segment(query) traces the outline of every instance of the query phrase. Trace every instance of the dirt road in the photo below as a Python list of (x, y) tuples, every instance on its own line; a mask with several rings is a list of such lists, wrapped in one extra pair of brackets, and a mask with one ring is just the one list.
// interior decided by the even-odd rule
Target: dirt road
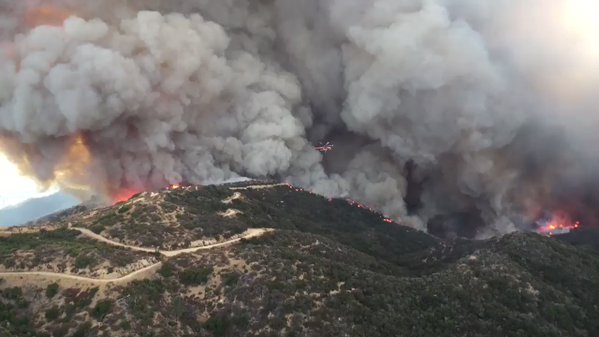
[(62, 273), (46, 272), (0, 272), (0, 278), (6, 279), (8, 281), (13, 281), (13, 282), (27, 278), (27, 282), (42, 281), (41, 279), (50, 280), (64, 280), (64, 279), (76, 281), (81, 281), (87, 283), (99, 284), (118, 283), (126, 283), (135, 280), (146, 278), (147, 274), (152, 273), (161, 267), (162, 262), (159, 262), (135, 271), (122, 277), (101, 279), (85, 277), (76, 275)]
[[(150, 274), (160, 268), (162, 263), (159, 262), (117, 278), (108, 279), (98, 279), (63, 273), (45, 272), (0, 272), (0, 278), (5, 279), (11, 283), (16, 283), (23, 282), (26, 276), (28, 282), (41, 282), (51, 280), (65, 280), (79, 281), (96, 284), (121, 283), (126, 283), (134, 280), (146, 278)], [(273, 231), (273, 229), (261, 228), (249, 229), (235, 238), (218, 243), (172, 251), (167, 251), (159, 250), (158, 252), (163, 255), (169, 257), (173, 257), (182, 254), (189, 253), (221, 247), (233, 244), (245, 239), (256, 237), (268, 232)], [(155, 249), (149, 248), (132, 246), (113, 241), (84, 228), (72, 227), (71, 229), (79, 231), (84, 235), (92, 239), (111, 245), (125, 248), (136, 251), (148, 252), (152, 253), (157, 251)]]
[(205, 250), (230, 245), (238, 242), (243, 239), (247, 239), (259, 236), (267, 232), (272, 231), (272, 229), (260, 228), (251, 228), (240, 234), (235, 238), (225, 241), (208, 245), (188, 248), (173, 251), (157, 250), (153, 248), (133, 246), (117, 242), (104, 237), (84, 228), (75, 227), (71, 227), (71, 229), (79, 231), (84, 235), (92, 239), (111, 245), (126, 248), (131, 250), (151, 253), (158, 252), (163, 255), (169, 257), (173, 257), (182, 254), (195, 252), (201, 250)]

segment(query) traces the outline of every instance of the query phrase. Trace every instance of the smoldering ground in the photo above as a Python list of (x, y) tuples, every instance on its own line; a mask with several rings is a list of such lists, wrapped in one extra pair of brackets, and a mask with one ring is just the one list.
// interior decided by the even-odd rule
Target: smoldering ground
[[(262, 1), (234, 0), (124, 1), (40, 0), (22, 1), (0, 0), (0, 36), (2, 40), (0, 91), (0, 132), (4, 151), (23, 169), (43, 181), (59, 181), (66, 189), (101, 192), (112, 196), (122, 189), (152, 189), (183, 181), (198, 184), (241, 176), (282, 179), (329, 196), (350, 197), (378, 209), (401, 223), (440, 234), (484, 237), (531, 226), (539, 212), (561, 210), (594, 218), (597, 158), (594, 149), (598, 116), (594, 87), (598, 80), (599, 55), (591, 42), (599, 33), (573, 13), (574, 0), (509, 0), (491, 1), (469, 0), (276, 0)], [(312, 146), (321, 141), (335, 142), (335, 151), (322, 155)]]

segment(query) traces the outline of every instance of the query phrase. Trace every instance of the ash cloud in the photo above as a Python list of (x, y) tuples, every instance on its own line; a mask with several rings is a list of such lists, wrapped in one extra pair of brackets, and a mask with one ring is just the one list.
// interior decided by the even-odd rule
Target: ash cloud
[[(590, 145), (596, 143), (597, 103), (593, 93), (599, 62), (587, 44), (558, 22), (565, 0), (549, 4), (541, 0), (506, 0), (487, 2), (472, 0), (289, 0), (249, 1), (245, 0), (105, 1), (100, 5), (80, 0), (0, 1), (0, 34), (0, 145), (14, 161), (42, 181), (59, 180), (68, 188), (88, 187), (109, 194), (124, 188), (151, 189), (178, 182), (201, 183), (244, 176), (283, 179), (329, 196), (352, 197), (409, 226), (438, 233), (485, 237), (524, 228), (544, 209), (565, 207), (566, 201), (590, 219), (595, 217), (587, 205), (597, 198), (592, 191), (598, 159)], [(76, 13), (60, 26), (28, 27), (24, 18), (39, 6)], [(337, 149), (324, 157), (311, 145), (321, 140), (333, 140)], [(82, 141), (90, 159), (80, 164), (72, 144)], [(460, 219), (469, 219), (460, 230)]]

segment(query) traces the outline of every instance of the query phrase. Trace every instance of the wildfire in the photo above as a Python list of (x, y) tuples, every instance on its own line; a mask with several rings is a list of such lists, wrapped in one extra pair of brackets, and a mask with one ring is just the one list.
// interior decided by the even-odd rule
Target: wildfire
[[(364, 210), (370, 211), (368, 212), (372, 213), (377, 214), (381, 216), (383, 221), (387, 223), (395, 224), (397, 222), (390, 218), (385, 217), (381, 215), (378, 211), (370, 207), (364, 205), (354, 200), (348, 198), (344, 200), (350, 205)], [(293, 190), (297, 192), (308, 193), (316, 196), (318, 195), (314, 193), (293, 185), (289, 183), (284, 184), (290, 189)], [(331, 202), (334, 200), (331, 198), (326, 198), (327, 202)]]
[(537, 230), (538, 233), (548, 235), (566, 233), (576, 229), (580, 228), (581, 224), (579, 221), (573, 221), (567, 214), (560, 212), (555, 212), (550, 218), (538, 221), (539, 226)]
[(115, 194), (112, 197), (113, 203), (116, 204), (127, 201), (136, 194), (140, 192), (137, 189), (127, 188), (119, 191)]
[[(111, 197), (114, 204), (119, 204), (117, 203), (128, 201), (131, 197), (143, 191), (133, 188), (123, 188), (116, 192), (111, 194)], [(171, 191), (184, 189), (191, 190), (198, 190), (200, 186), (185, 186), (181, 184), (173, 184), (161, 189), (167, 191)]]

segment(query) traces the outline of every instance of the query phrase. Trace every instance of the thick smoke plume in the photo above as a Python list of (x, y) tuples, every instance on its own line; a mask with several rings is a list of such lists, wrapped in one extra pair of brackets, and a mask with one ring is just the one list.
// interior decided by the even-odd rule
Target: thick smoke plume
[[(242, 176), (283, 179), (329, 196), (348, 196), (378, 209), (402, 223), (439, 234), (483, 237), (528, 227), (541, 212), (560, 210), (588, 221), (595, 221), (591, 206), (599, 196), (596, 191), (599, 158), (594, 149), (598, 117), (595, 87), (599, 80), (599, 50), (595, 49), (588, 29), (568, 16), (569, 0), (497, 0), (265, 0), (119, 0), (96, 2), (78, 0), (0, 1), (0, 146), (20, 167), (44, 182), (57, 181), (70, 190), (89, 190), (116, 196), (121, 191), (151, 189), (182, 182), (202, 184)], [(335, 151), (322, 155), (313, 145), (324, 140), (336, 143)]]

